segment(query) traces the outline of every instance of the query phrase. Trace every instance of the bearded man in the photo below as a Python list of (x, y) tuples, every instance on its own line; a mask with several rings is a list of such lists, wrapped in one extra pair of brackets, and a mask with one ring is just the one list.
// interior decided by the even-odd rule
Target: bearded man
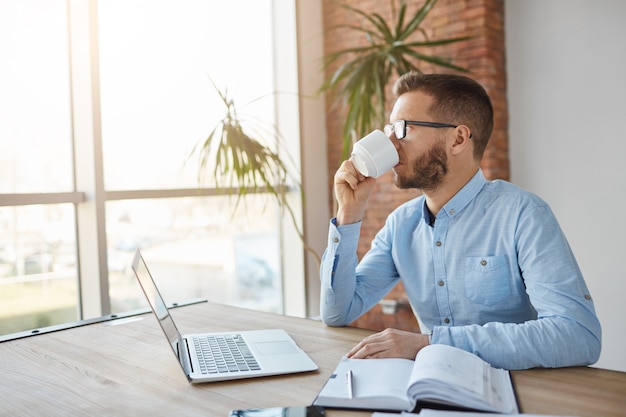
[(321, 318), (329, 326), (346, 326), (369, 310), (401, 280), (422, 333), (389, 329), (365, 338), (346, 355), (355, 358), (401, 357), (413, 359), (424, 346), (435, 343), (451, 345), (476, 354), (497, 368), (512, 369), (590, 365), (598, 360), (601, 348), (601, 328), (586, 284), (565, 236), (549, 206), (537, 196), (506, 181), (487, 181), (480, 168), (480, 162), (493, 128), (493, 109), (489, 96), (481, 85), (467, 77), (448, 74), (426, 74), (406, 73), (394, 85), (396, 100), (385, 131), (398, 152), (399, 162), (393, 169), (397, 187), (421, 189), (422, 195), (403, 204), (392, 212), (372, 242), (370, 249), (359, 262), (356, 253), (362, 217), (376, 179), (361, 175), (350, 160), (343, 162), (334, 177), (334, 189), (339, 209), (330, 223), (328, 243), (321, 265)]

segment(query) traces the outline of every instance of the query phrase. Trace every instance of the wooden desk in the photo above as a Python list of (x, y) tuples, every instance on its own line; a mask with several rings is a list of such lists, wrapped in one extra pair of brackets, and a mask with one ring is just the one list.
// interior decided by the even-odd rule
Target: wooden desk
[[(280, 327), (286, 329), (319, 366), (318, 372), (196, 385), (189, 384), (175, 360), (153, 315), (145, 315), (116, 322), (101, 323), (0, 343), (0, 414), (14, 416), (157, 416), (161, 415), (226, 417), (230, 409), (310, 404), (344, 353), (371, 331), (351, 328), (330, 328), (316, 321), (245, 310), (226, 306), (204, 303), (172, 310), (182, 332), (222, 331)], [(517, 371), (513, 375), (522, 411), (526, 413), (556, 414), (578, 416), (626, 416), (626, 373), (587, 368), (569, 368), (565, 369)], [(328, 417), (369, 417), (372, 413), (327, 410)]]

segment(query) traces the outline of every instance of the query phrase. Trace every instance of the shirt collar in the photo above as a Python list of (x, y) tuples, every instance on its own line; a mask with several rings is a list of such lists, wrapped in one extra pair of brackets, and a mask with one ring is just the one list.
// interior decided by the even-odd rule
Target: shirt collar
[[(438, 213), (438, 217), (443, 215), (449, 218), (452, 218), (462, 211), (479, 193), (487, 182), (480, 168), (475, 175), (471, 178), (469, 182), (450, 199)], [(432, 215), (429, 210), (424, 199), (424, 205), (422, 213), (422, 216), (427, 225), (429, 223)]]

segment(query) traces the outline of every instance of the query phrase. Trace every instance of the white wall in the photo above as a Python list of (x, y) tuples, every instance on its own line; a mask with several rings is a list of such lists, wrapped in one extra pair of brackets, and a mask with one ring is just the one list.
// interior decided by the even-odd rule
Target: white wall
[(592, 294), (603, 329), (603, 351), (597, 367), (626, 371), (626, 228), (626, 78), (626, 2), (622, 0), (505, 0), (505, 16), (510, 137), (511, 181), (542, 196), (552, 207), (575, 253)]

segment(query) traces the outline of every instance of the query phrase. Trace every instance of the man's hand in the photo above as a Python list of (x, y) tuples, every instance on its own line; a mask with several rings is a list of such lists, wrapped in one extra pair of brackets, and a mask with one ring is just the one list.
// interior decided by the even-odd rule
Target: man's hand
[(343, 162), (339, 169), (334, 176), (334, 185), (335, 195), (338, 202), (337, 223), (340, 225), (355, 223), (362, 219), (366, 204), (376, 182), (375, 178), (366, 177), (358, 172), (350, 160)]
[(427, 335), (388, 328), (381, 332), (369, 336), (364, 339), (347, 353), (347, 357), (356, 359), (377, 358), (388, 358), (392, 357), (399, 358), (405, 358), (413, 360), (417, 354), (421, 349), (429, 344), (429, 339)]

